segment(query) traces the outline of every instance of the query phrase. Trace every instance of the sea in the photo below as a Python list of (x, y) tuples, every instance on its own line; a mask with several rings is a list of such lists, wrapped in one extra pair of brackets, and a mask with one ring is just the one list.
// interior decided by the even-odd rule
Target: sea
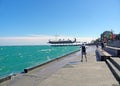
[(80, 49), (80, 47), (78, 46), (56, 46), (55, 48), (55, 46), (41, 45), (37, 46), (39, 45), (35, 46), (0, 46), (0, 78), (5, 77), (10, 75), (19, 73), (23, 72), (24, 69), (27, 68), (42, 64), (49, 61), (54, 59), (57, 58), (58, 58), (65, 55)]

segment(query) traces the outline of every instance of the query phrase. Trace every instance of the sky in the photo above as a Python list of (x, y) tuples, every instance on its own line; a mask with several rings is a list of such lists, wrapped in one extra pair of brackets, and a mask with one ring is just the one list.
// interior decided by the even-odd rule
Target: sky
[(78, 38), (80, 42), (81, 41), (90, 41), (100, 37), (100, 34), (105, 31), (108, 30), (108, 31), (112, 30), (116, 34), (120, 33), (120, 0), (0, 0), (0, 45), (23, 45), (40, 44), (44, 43), (48, 41), (48, 39), (54, 39), (56, 35), (60, 37), (67, 38)]

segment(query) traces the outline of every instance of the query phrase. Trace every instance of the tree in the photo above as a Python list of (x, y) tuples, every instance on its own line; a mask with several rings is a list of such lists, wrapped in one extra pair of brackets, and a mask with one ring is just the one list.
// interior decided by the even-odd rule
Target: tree
[(112, 40), (113, 38), (113, 32), (111, 31), (104, 31), (101, 35), (101, 41), (106, 42), (109, 40)]

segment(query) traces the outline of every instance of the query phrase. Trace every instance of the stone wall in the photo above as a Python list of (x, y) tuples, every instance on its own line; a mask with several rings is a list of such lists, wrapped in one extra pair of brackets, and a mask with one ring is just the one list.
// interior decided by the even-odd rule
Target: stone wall
[(110, 41), (106, 44), (109, 46), (115, 47), (119, 47), (120, 49), (120, 40), (112, 40), (114, 41)]

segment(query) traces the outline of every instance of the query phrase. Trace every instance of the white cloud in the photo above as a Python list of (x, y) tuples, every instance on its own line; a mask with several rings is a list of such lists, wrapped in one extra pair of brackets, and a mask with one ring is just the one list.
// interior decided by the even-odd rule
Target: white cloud
[[(19, 37), (0, 37), (0, 44), (1, 46), (4, 45), (2, 46), (7, 45), (35, 45), (48, 44), (46, 43), (50, 40), (61, 39), (69, 39), (73, 40), (74, 38), (75, 37), (61, 36), (54, 37), (56, 36), (41, 35), (29, 35), (31, 36)], [(77, 37), (77, 41), (85, 42), (89, 42), (94, 39), (91, 37)]]

